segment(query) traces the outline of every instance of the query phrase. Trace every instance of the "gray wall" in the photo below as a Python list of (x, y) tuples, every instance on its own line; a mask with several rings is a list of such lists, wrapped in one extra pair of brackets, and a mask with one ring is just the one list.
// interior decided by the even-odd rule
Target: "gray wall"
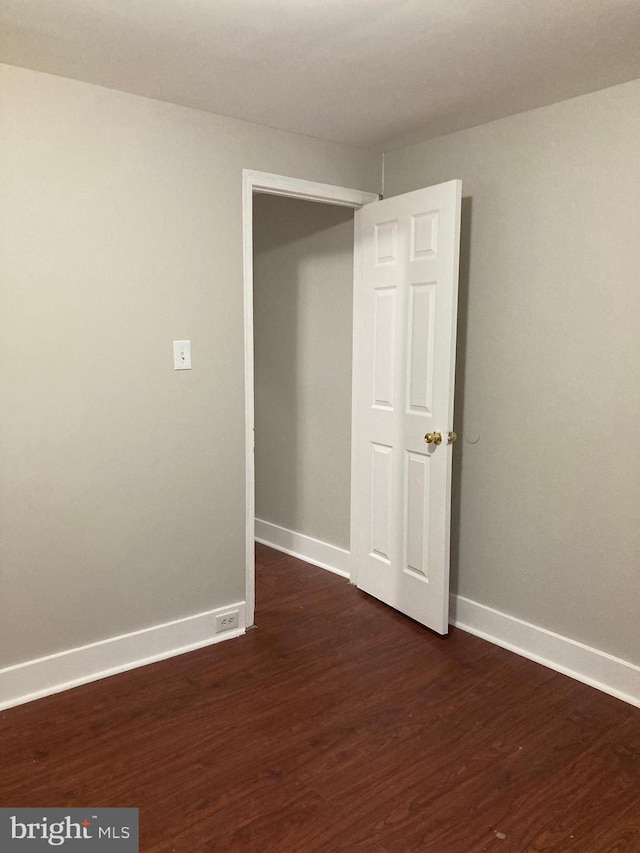
[[(0, 66), (3, 105), (0, 115), (0, 472), (0, 667), (224, 605), (244, 597), (244, 444), (241, 170), (248, 167), (377, 192), (380, 163), (377, 155), (26, 70)], [(640, 415), (639, 279), (640, 259), (640, 86), (638, 81), (386, 155), (386, 195), (460, 176), (465, 186), (459, 377), (453, 585), (461, 594), (640, 664), (637, 606), (640, 569), (640, 449), (635, 437)], [(190, 337), (195, 368), (190, 372), (173, 372), (170, 341)]]
[[(0, 583), (0, 667), (244, 600), (245, 522), (241, 169), (253, 168), (372, 191), (379, 190), (380, 156), (36, 72), (0, 65), (2, 93), (0, 156), (3, 196), (0, 205)], [(193, 370), (173, 372), (171, 340), (192, 339)]]
[(254, 257), (256, 452), (256, 517), (345, 549), (349, 549), (350, 485), (352, 301), (353, 297), (353, 211), (347, 208), (259, 194), (254, 199)]
[(637, 439), (640, 407), (640, 80), (391, 153), (385, 156), (385, 196), (454, 178), (463, 179), (464, 217), (457, 427), (463, 437), (456, 447), (453, 589), (465, 596), (639, 664), (638, 593), (640, 586), (640, 444)]

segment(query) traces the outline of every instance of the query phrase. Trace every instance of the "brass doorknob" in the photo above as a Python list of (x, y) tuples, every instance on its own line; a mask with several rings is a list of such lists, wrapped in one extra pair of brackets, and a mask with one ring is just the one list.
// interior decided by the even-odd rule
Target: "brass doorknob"
[(425, 443), (430, 444), (439, 445), (442, 441), (443, 435), (439, 432), (430, 432), (425, 435)]

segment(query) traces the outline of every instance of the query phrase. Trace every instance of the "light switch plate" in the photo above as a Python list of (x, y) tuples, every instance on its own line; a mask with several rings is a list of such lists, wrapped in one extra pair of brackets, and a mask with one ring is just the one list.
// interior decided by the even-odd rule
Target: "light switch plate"
[(191, 369), (191, 342), (188, 340), (180, 340), (176, 341), (173, 341), (174, 365), (174, 370), (180, 370)]

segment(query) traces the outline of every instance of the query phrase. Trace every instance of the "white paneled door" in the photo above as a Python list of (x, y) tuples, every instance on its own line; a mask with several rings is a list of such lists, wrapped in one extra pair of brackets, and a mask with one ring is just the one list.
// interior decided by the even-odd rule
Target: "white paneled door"
[(356, 214), (356, 270), (354, 300), (354, 363), (351, 548), (356, 586), (441, 634), (448, 632), (449, 560), (453, 410), (461, 192), (461, 181), (453, 181), (365, 205)]

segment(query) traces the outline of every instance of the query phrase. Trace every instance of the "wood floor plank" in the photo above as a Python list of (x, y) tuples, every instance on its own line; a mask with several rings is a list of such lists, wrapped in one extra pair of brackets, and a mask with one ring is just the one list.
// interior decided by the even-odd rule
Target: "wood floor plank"
[(454, 628), (448, 638), (440, 638), (353, 588), (346, 580), (259, 545), (258, 553), (256, 628), (239, 638), (0, 713), (1, 806), (139, 806), (142, 850), (146, 853), (206, 853), (283, 851), (397, 853), (640, 853), (640, 710)]

